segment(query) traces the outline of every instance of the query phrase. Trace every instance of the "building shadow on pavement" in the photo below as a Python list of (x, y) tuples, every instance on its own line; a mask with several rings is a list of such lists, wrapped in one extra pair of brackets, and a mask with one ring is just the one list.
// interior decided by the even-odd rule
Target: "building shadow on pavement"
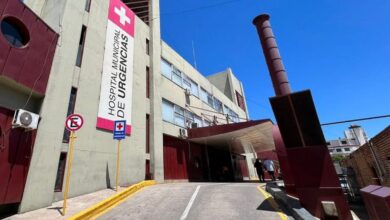
[(257, 208), (257, 210), (269, 211), (276, 212), (276, 211), (267, 200), (264, 200)]
[(51, 210), (56, 210), (61, 214), (62, 214), (62, 210), (61, 212), (62, 208), (63, 207), (51, 207), (46, 209)]

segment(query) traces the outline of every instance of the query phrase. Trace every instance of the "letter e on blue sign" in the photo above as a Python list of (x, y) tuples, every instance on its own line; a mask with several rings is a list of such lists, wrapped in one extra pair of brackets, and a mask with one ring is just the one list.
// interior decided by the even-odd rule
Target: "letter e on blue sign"
[(113, 139), (119, 140), (124, 139), (125, 139), (126, 133), (126, 121), (124, 120), (119, 120), (114, 122)]

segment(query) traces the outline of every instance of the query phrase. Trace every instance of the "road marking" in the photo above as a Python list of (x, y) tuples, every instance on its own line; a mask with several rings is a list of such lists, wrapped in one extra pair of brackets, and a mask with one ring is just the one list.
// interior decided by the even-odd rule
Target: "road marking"
[(201, 186), (199, 185), (198, 185), (189, 202), (186, 208), (180, 218), (180, 220), (185, 220), (187, 217), (189, 212), (196, 197), (198, 193)]
[(273, 209), (278, 213), (279, 217), (283, 220), (288, 220), (288, 217), (284, 214), (275, 201), (271, 195), (262, 189), (261, 188), (259, 185), (257, 188), (264, 197), (267, 202), (269, 202)]

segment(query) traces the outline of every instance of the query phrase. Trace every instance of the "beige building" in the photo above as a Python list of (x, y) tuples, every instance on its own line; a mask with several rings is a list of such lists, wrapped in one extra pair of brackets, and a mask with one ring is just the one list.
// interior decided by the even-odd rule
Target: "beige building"
[[(122, 141), (120, 171), (120, 185), (127, 185), (152, 178), (160, 182), (170, 180), (189, 181), (193, 180), (202, 181), (213, 180), (217, 181), (247, 179), (255, 176), (251, 160), (255, 157), (255, 149), (248, 140), (244, 143), (241, 152), (235, 145), (222, 148), (214, 147), (223, 142), (214, 142), (215, 146), (208, 146), (207, 139), (199, 139), (193, 142), (188, 139), (188, 130), (219, 125), (228, 125), (248, 121), (249, 117), (242, 83), (234, 75), (230, 69), (205, 77), (161, 39), (159, 0), (136, 1), (123, 1), (129, 8), (133, 8), (136, 15), (135, 19), (131, 118), (132, 134)], [(21, 105), (28, 95), (28, 91), (8, 80), (1, 80), (0, 107), (10, 112), (23, 107), (40, 116), (39, 127), (32, 134), (35, 138), (29, 163), (25, 166), (26, 170), (20, 200), (13, 204), (19, 205), (19, 212), (24, 212), (48, 206), (54, 201), (63, 200), (63, 179), (67, 157), (69, 134), (64, 128), (65, 119), (69, 114), (78, 113), (84, 117), (84, 125), (76, 134), (75, 150), (73, 160), (69, 196), (72, 197), (111, 187), (115, 185), (116, 155), (116, 143), (111, 132), (97, 129), (96, 124), (99, 108), (103, 63), (105, 47), (108, 10), (110, 1), (72, 0), (63, 1), (47, 0), (42, 1), (24, 0), (26, 10), (32, 10), (38, 18), (45, 22), (58, 36), (45, 94), (30, 96), (26, 106)], [(218, 169), (229, 166), (228, 173), (221, 173)], [(273, 124), (269, 121), (265, 121), (267, 128)], [(271, 139), (267, 139), (267, 144), (273, 146)], [(245, 132), (235, 134), (242, 136)], [(9, 100), (9, 94), (14, 98)]]

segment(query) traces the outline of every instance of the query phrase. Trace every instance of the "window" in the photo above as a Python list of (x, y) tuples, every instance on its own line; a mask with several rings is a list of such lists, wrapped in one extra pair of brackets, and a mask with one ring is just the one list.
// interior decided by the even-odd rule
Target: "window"
[(65, 171), (65, 167), (66, 163), (67, 153), (65, 152), (61, 152), (58, 165), (56, 179), (55, 183), (55, 187), (54, 191), (56, 192), (60, 192), (62, 191), (63, 181)]
[(199, 97), (199, 93), (198, 84), (191, 80), (191, 94), (197, 97)]
[(177, 84), (177, 85), (182, 86), (182, 75), (180, 71), (174, 67), (173, 66), (172, 77), (172, 81)]
[(192, 95), (197, 96), (195, 97), (199, 97), (199, 95), (198, 84), (196, 83), (191, 79), (187, 76), (186, 77), (183, 73), (183, 88), (186, 89), (190, 90)]
[(342, 150), (340, 149), (336, 149), (336, 152), (342, 152)]
[(229, 119), (233, 122), (235, 123), (239, 122), (239, 117), (237, 113), (236, 113), (228, 107), (225, 105), (223, 105), (223, 113), (228, 115)]
[[(192, 92), (190, 93), (193, 95), (197, 97), (199, 97), (199, 91), (198, 84), (196, 83), (191, 79), (179, 70), (174, 66), (172, 65), (167, 61), (163, 59), (161, 59), (161, 73), (167, 78), (171, 80), (176, 84), (185, 89), (187, 89)], [(205, 99), (206, 104), (207, 103), (207, 99)]]
[(150, 44), (149, 39), (146, 39), (146, 49), (145, 47), (146, 51), (146, 54), (149, 55), (150, 55)]
[(347, 141), (343, 140), (342, 139), (341, 144), (347, 144)]
[(185, 124), (184, 109), (180, 107), (175, 105), (174, 108), (175, 106), (174, 122), (175, 124), (181, 127), (185, 127), (186, 126)]
[(148, 114), (146, 114), (146, 153), (150, 153), (150, 115)]
[(1, 22), (1, 33), (11, 46), (19, 48), (25, 46), (29, 41), (29, 34), (27, 29), (22, 22), (17, 19), (18, 18), (10, 17), (5, 17)]
[(222, 102), (218, 100), (218, 99), (214, 97), (214, 109), (218, 112), (223, 113), (223, 106)]
[(209, 106), (213, 107), (213, 98), (209, 93), (207, 96), (207, 102), (209, 105)]
[(196, 115), (194, 115), (194, 123), (198, 124), (197, 125), (197, 127), (203, 127), (203, 125), (201, 117), (200, 117)]
[(333, 153), (333, 149), (329, 149), (329, 152), (332, 153)]
[(206, 127), (207, 127), (211, 125), (211, 122), (205, 119), (203, 124), (205, 128)]
[(145, 180), (151, 180), (152, 178), (152, 176), (150, 168), (150, 160), (146, 159), (145, 164)]
[(165, 100), (163, 100), (162, 105), (162, 110), (163, 120), (169, 122), (174, 123), (174, 119), (173, 115), (174, 109), (174, 105), (171, 103)]
[(146, 98), (150, 98), (150, 69), (147, 65), (146, 68)]
[(185, 89), (189, 89), (187, 90), (191, 91), (191, 83), (186, 77), (184, 78), (183, 79), (183, 88)]
[(161, 71), (163, 75), (169, 79), (173, 78), (172, 77), (172, 69), (171, 64), (166, 61), (163, 58), (161, 61)]
[[(75, 104), (76, 102), (77, 92), (77, 88), (73, 87), (71, 88), (71, 92), (69, 100), (67, 112), (67, 116), (68, 116), (74, 113)], [(63, 139), (63, 143), (68, 143), (69, 141), (70, 133), (71, 132), (66, 129), (64, 129)]]
[(330, 142), (326, 142), (327, 145), (331, 145)]
[(210, 107), (214, 108), (213, 103), (213, 96), (205, 90), (206, 89), (201, 88), (201, 94), (200, 96), (202, 97), (200, 97), (203, 102), (207, 103)]
[(86, 26), (83, 25), (82, 28), (79, 42), (79, 46), (76, 60), (76, 66), (81, 67), (83, 51), (85, 42), (86, 30)]
[(186, 110), (185, 113), (186, 126), (190, 128), (192, 127), (192, 123), (194, 122), (194, 114), (191, 112)]
[(181, 127), (192, 127), (192, 123), (196, 122), (198, 127), (202, 126), (202, 121), (200, 117), (191, 112), (186, 110), (183, 108), (168, 101), (163, 99), (162, 104), (163, 102), (163, 120), (177, 125)]
[(239, 122), (239, 118), (238, 114), (231, 110), (230, 110), (229, 114), (229, 118), (233, 121), (232, 122), (236, 123)]
[(245, 103), (242, 95), (236, 91), (236, 95), (238, 106), (245, 111)]
[(350, 148), (344, 148), (344, 151), (350, 151)]
[(230, 110), (226, 105), (223, 105), (223, 113), (225, 114), (229, 114)]
[(207, 103), (207, 97), (208, 95), (206, 91), (202, 88), (201, 87), (200, 98), (203, 102)]
[(85, 11), (89, 12), (90, 11), (91, 1), (92, 0), (86, 0), (85, 9)]

